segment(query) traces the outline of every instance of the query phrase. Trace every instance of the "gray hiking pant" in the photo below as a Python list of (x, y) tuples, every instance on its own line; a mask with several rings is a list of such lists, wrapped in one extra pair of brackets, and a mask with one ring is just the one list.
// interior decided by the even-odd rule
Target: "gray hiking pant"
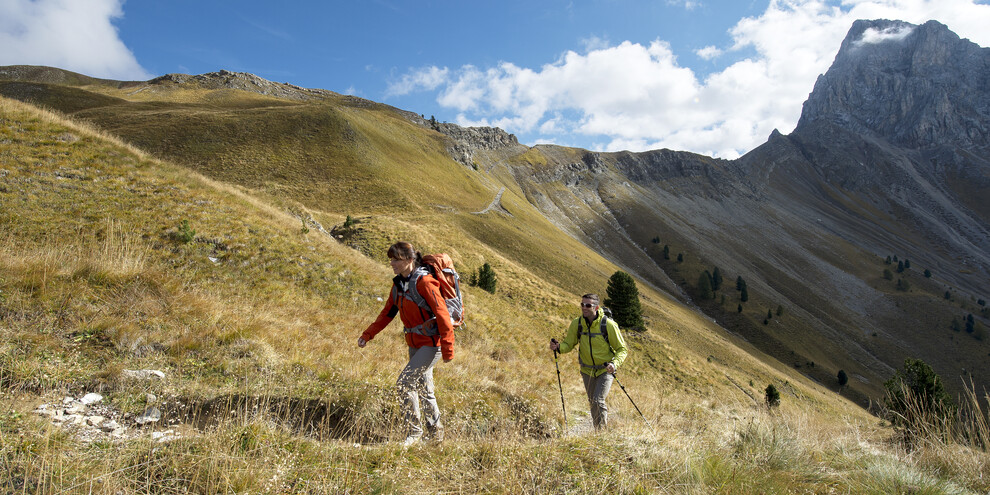
[(609, 373), (603, 373), (596, 378), (581, 372), (589, 402), (594, 426), (597, 430), (607, 427), (608, 411), (606, 401), (613, 379), (613, 375)]
[(440, 347), (425, 346), (418, 348), (409, 348), (409, 362), (399, 375), (396, 385), (403, 402), (404, 417), (407, 428), (407, 436), (421, 436), (423, 432), (421, 421), (420, 404), (423, 404), (426, 415), (426, 426), (431, 432), (440, 422), (440, 413), (434, 393), (433, 368), (441, 357)]

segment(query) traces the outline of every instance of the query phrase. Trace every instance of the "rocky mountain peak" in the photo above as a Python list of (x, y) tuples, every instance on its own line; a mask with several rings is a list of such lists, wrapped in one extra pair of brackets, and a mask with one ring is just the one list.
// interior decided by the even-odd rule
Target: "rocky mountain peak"
[(247, 91), (272, 96), (306, 101), (324, 98), (337, 93), (325, 90), (304, 88), (287, 83), (272, 82), (251, 73), (220, 70), (221, 71), (195, 75), (191, 75), (176, 73), (172, 73), (150, 80), (149, 84), (195, 84), (206, 89), (231, 89)]
[(796, 131), (824, 120), (861, 134), (876, 136), (906, 148), (928, 148), (938, 145), (953, 145), (970, 149), (984, 149), (990, 146), (990, 99), (986, 89), (990, 76), (990, 48), (983, 48), (954, 34), (943, 24), (932, 20), (920, 26), (901, 21), (879, 20), (861, 20), (854, 23), (843, 42), (832, 66), (815, 84), (814, 90), (806, 102)]

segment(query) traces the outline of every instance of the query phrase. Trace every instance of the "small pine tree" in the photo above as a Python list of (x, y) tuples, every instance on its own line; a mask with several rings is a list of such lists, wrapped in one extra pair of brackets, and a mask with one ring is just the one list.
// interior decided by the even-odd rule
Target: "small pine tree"
[(946, 291), (944, 294), (944, 299), (949, 300), (951, 300), (951, 295), (950, 291)]
[(906, 280), (902, 279), (898, 279), (896, 286), (896, 289), (900, 291), (905, 291), (905, 292), (910, 290), (910, 283)]
[(196, 230), (190, 228), (188, 220), (183, 220), (181, 224), (178, 228), (177, 234), (175, 235), (175, 239), (184, 244), (188, 243), (194, 240), (196, 234)]
[(678, 253), (677, 258), (677, 262), (682, 263), (684, 259), (684, 257), (682, 253)]
[(738, 304), (737, 308), (737, 312), (740, 313), (744, 312), (743, 311), (743, 307), (742, 304)]
[(469, 286), (476, 287), (478, 284), (478, 275), (477, 270), (472, 270), (470, 274), (468, 284), (469, 282)]
[(927, 278), (931, 278), (932, 274), (932, 273), (929, 269), (925, 269), (924, 272), (924, 276)]
[(614, 319), (620, 327), (629, 328), (643, 328), (642, 310), (637, 287), (633, 278), (625, 272), (617, 271), (609, 278), (606, 290), (607, 295), (603, 302), (605, 306), (610, 308)]
[(749, 298), (748, 294), (748, 290), (746, 286), (744, 285), (743, 285), (740, 296), (740, 300), (743, 302), (747, 302)]
[(885, 260), (885, 264), (887, 265), (889, 265), (892, 263), (892, 259), (890, 255), (889, 254)]
[(736, 289), (737, 291), (741, 291), (746, 285), (746, 284), (744, 280), (741, 276), (737, 276), (736, 285)]
[(776, 388), (773, 384), (769, 384), (765, 390), (765, 400), (767, 407), (771, 410), (779, 406), (780, 402), (780, 395)]
[(839, 370), (837, 376), (838, 383), (840, 387), (844, 387), (848, 382), (848, 377), (845, 371), (843, 370)]
[(716, 291), (720, 290), (723, 284), (723, 277), (719, 268), (717, 266), (713, 268), (712, 274), (712, 290)]
[(965, 331), (968, 333), (973, 333), (975, 329), (975, 320), (972, 314), (970, 314), (966, 317), (965, 324)]
[(670, 249), (669, 245), (665, 245), (663, 249), (663, 259), (666, 260), (670, 260)]
[(348, 229), (352, 227), (356, 222), (350, 215), (347, 215), (345, 221), (343, 225), (343, 228)]
[(765, 317), (769, 320), (773, 318), (773, 314), (771, 310), (768, 309), (767, 317)]
[(951, 397), (944, 389), (941, 379), (928, 364), (921, 360), (908, 358), (905, 362), (903, 368), (897, 371), (894, 376), (883, 384), (887, 394), (885, 405), (893, 413), (891, 420), (896, 423), (904, 420), (909, 426), (916, 421), (925, 419), (912, 416), (914, 411), (922, 410), (936, 418), (949, 418), (955, 413), (956, 407)]
[(883, 278), (886, 280), (893, 280), (893, 274), (890, 270), (885, 268), (883, 271)]
[(778, 305), (776, 312), (776, 314), (779, 318), (783, 314), (784, 310), (782, 306), (783, 305)]
[(485, 262), (478, 272), (478, 287), (490, 293), (495, 294), (497, 282), (497, 277), (490, 264)]
[(901, 273), (905, 270), (904, 263), (902, 262), (898, 262), (897, 270), (896, 268), (897, 273)]
[(910, 269), (910, 267), (911, 265), (909, 260), (905, 259), (904, 262), (904, 268), (905, 270)]

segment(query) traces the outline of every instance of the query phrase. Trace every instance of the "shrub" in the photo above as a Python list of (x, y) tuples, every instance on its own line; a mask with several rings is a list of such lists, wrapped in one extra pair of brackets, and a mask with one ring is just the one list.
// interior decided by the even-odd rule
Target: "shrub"
[(183, 244), (191, 242), (195, 239), (196, 231), (190, 228), (188, 220), (183, 220), (174, 236), (174, 239)]
[(848, 377), (845, 371), (843, 370), (839, 370), (837, 376), (837, 380), (840, 387), (841, 387), (845, 386), (848, 382)]
[(490, 293), (495, 294), (497, 282), (497, 277), (490, 264), (486, 262), (478, 271), (477, 280), (477, 286)]
[(765, 401), (768, 408), (773, 409), (779, 406), (780, 402), (780, 395), (776, 388), (773, 384), (769, 384), (765, 390)]
[(893, 377), (883, 384), (887, 395), (883, 403), (887, 410), (889, 419), (894, 423), (910, 428), (932, 423), (933, 421), (944, 422), (955, 413), (956, 407), (951, 397), (945, 390), (940, 378), (928, 364), (921, 360), (908, 358), (905, 362), (902, 369), (897, 371)]

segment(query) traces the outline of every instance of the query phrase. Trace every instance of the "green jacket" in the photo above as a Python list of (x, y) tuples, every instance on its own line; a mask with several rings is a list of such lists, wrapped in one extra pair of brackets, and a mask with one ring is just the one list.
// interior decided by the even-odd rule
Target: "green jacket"
[(600, 335), (601, 321), (604, 315), (602, 309), (599, 307), (596, 319), (588, 325), (583, 316), (578, 317), (570, 325), (566, 336), (560, 344), (559, 352), (566, 353), (579, 346), (579, 361), (582, 373), (595, 377), (607, 372), (605, 364), (611, 361), (617, 370), (627, 356), (627, 349), (623, 338), (616, 323), (612, 318), (608, 318), (606, 325), (608, 336), (608, 342)]

